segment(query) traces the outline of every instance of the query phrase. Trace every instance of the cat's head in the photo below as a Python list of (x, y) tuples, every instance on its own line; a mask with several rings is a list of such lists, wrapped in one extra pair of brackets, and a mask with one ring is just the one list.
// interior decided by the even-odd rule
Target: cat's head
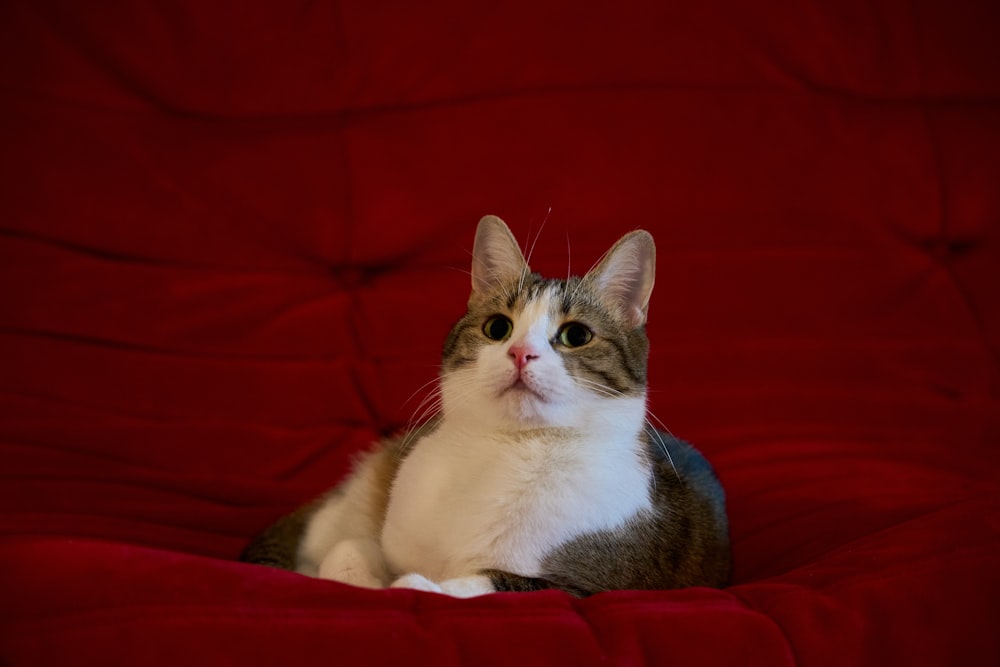
[(585, 427), (601, 420), (615, 420), (615, 412), (644, 415), (648, 345), (644, 327), (654, 279), (655, 247), (651, 235), (644, 231), (631, 232), (620, 239), (591, 271), (582, 277), (549, 280), (532, 272), (508, 226), (496, 216), (485, 216), (478, 225), (472, 260), (472, 290), (466, 315), (454, 326), (444, 347), (441, 386), (443, 410), (447, 419), (509, 430), (545, 427)]

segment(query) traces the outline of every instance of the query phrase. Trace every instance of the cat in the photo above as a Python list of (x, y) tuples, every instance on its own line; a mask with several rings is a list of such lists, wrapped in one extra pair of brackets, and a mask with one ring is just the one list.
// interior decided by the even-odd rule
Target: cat
[(345, 481), (326, 495), (277, 522), (248, 546), (241, 559), (369, 588), (402, 587), (466, 597), (501, 591), (528, 591), (555, 588), (579, 597), (616, 589), (654, 589), (727, 585), (731, 561), (724, 491), (708, 461), (692, 446), (652, 427), (646, 414), (648, 340), (644, 331), (656, 265), (653, 236), (642, 230), (625, 234), (585, 276), (556, 280), (533, 273), (506, 223), (493, 215), (480, 220), (474, 242), (468, 310), (449, 333), (443, 349), (437, 416), (362, 455)]

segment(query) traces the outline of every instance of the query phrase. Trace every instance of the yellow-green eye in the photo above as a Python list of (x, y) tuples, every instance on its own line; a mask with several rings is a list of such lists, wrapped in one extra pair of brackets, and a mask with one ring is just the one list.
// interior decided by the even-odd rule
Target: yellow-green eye
[(558, 333), (558, 341), (564, 346), (568, 348), (576, 348), (585, 345), (591, 341), (593, 337), (592, 331), (584, 325), (577, 322), (571, 322), (562, 326)]
[(494, 315), (487, 319), (482, 328), (484, 335), (488, 338), (495, 341), (501, 341), (507, 338), (511, 333), (513, 329), (513, 324), (511, 320), (505, 316), (501, 315)]

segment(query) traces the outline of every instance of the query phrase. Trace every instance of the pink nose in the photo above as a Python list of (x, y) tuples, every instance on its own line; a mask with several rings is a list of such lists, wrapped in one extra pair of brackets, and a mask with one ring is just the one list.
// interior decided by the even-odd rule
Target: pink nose
[(536, 352), (529, 346), (525, 344), (515, 344), (510, 347), (508, 354), (512, 359), (519, 370), (522, 369), (531, 361), (538, 358)]

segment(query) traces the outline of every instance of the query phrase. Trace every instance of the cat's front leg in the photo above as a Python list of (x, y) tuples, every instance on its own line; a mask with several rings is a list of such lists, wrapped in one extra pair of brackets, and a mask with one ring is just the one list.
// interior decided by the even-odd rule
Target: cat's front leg
[(372, 539), (347, 539), (337, 543), (320, 564), (318, 576), (324, 578), (367, 588), (384, 588), (387, 577), (380, 549)]

